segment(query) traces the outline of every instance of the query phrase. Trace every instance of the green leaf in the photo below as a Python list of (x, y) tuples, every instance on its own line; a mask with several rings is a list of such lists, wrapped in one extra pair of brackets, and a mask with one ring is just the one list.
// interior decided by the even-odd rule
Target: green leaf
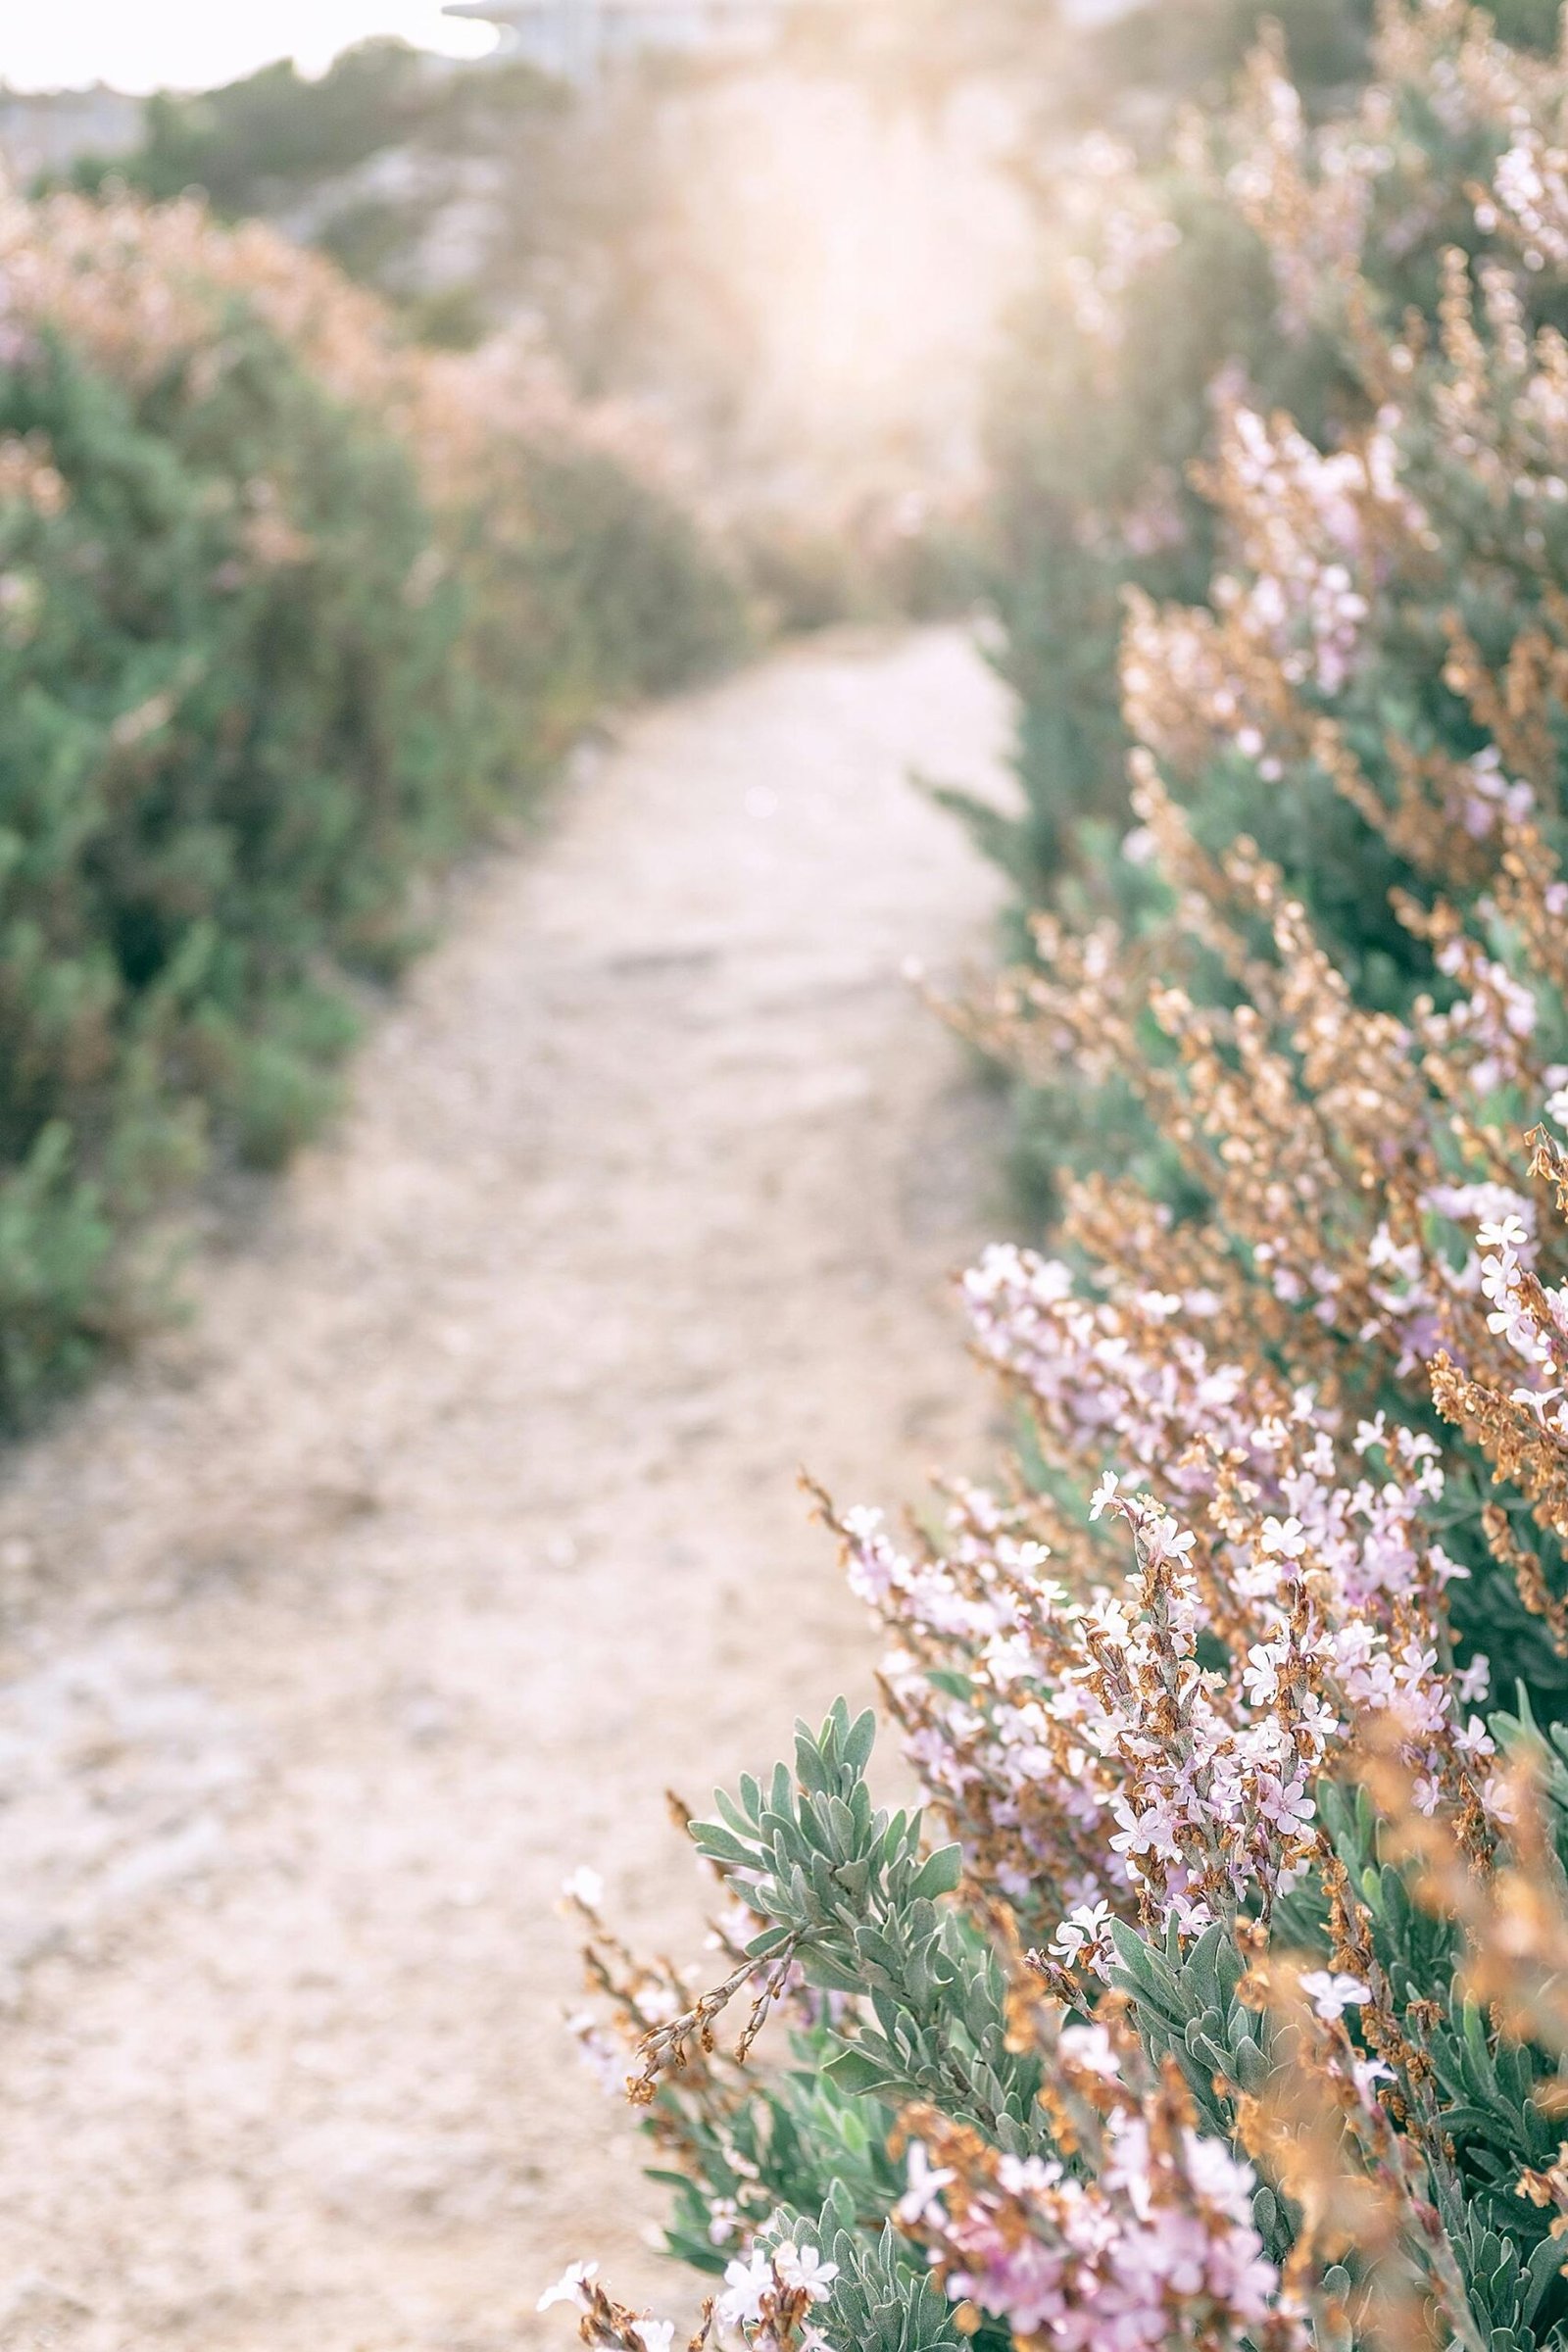
[(876, 1719), (872, 1709), (865, 1709), (856, 1720), (845, 1741), (845, 1759), (857, 1776), (862, 1776), (870, 1760), (876, 1738)]
[(824, 2072), (838, 2088), (859, 2094), (869, 2093), (882, 2087), (888, 2080), (887, 2069), (869, 2058), (858, 2048), (851, 2047), (842, 2051), (826, 2065)]
[(933, 1852), (922, 1865), (910, 1885), (909, 1893), (911, 1897), (934, 1897), (952, 1893), (958, 1886), (962, 1870), (962, 1851), (958, 1843), (952, 1843)]

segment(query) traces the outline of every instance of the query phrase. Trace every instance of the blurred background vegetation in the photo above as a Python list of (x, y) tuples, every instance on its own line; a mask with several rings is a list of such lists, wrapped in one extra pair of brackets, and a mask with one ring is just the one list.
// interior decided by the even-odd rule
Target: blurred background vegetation
[[(1214, 521), (1191, 472), (1214, 436), (1211, 355), (1228, 352), (1255, 397), (1323, 429), (1355, 391), (1332, 332), (1280, 336), (1262, 249), (1187, 157), (1181, 118), (1216, 110), (1265, 23), (1253, 0), (1160, 0), (1110, 12), (1037, 0), (850, 2), (791, 14), (765, 56), (650, 55), (581, 92), (514, 56), (467, 67), (375, 40), (310, 80), (284, 61), (220, 90), (151, 96), (105, 152), (13, 95), (0, 120), (19, 159), (34, 126), (52, 160), (6, 199), (0, 334), (0, 1417), (22, 1417), (153, 1311), (147, 1236), (214, 1156), (272, 1166), (320, 1122), (366, 1002), (428, 929), (423, 882), (503, 812), (525, 805), (596, 711), (700, 674), (774, 628), (988, 607), (999, 663), (1020, 697), (1018, 819), (963, 810), (1014, 883), (1013, 947), (1041, 906), (1138, 916), (1138, 877), (1114, 853), (1129, 820), (1115, 660), (1127, 589), (1200, 603), (1214, 564)], [(1257, 830), (1362, 969), (1387, 931), (1377, 860), (1346, 858), (1348, 809), (1270, 796), (1232, 774), (1203, 784), (1199, 824)], [(1309, 110), (1342, 107), (1367, 73), (1373, 0), (1277, 0), (1271, 15)], [(1046, 1212), (1060, 1167), (1125, 1144), (1114, 1105), (1020, 1092), (1015, 1160), (1027, 1200)], [(1433, 307), (1436, 237), (1374, 255), (1387, 300)], [(1499, 0), (1499, 29), (1527, 47), (1554, 38), (1554, 0)], [(1083, 288), (1118, 280), (1118, 346), (1108, 358)]]

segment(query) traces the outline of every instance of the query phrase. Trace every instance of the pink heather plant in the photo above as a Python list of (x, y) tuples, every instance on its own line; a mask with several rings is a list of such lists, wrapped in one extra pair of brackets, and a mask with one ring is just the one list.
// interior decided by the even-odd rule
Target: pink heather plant
[[(1267, 56), (1230, 138), (1231, 190), (1274, 255), (1286, 318), (1330, 305), (1353, 340), (1365, 400), (1326, 445), (1225, 383), (1207, 490), (1219, 513), (1221, 570), (1202, 609), (1132, 603), (1125, 655), (1141, 901), (1132, 919), (1038, 920), (1032, 959), (964, 1019), (1028, 1074), (1135, 1098), (1159, 1154), (1069, 1189), (1051, 1253), (998, 1246), (963, 1281), (976, 1348), (1015, 1408), (1017, 1449), (995, 1486), (950, 1483), (941, 1527), (828, 1505), (852, 1585), (885, 1630), (882, 1692), (947, 1845), (868, 1794), (873, 1721), (835, 1714), (691, 1834), (725, 1894), (713, 1937), (729, 1972), (713, 1990), (624, 1952), (586, 1903), (591, 1980), (636, 2056), (627, 2076), (677, 2197), (672, 2249), (721, 2282), (694, 2340), (864, 2352), (981, 2347), (1535, 2351), (1568, 2342), (1562, 2074), (1568, 2054), (1568, 1154), (1547, 1126), (1568, 1107), (1568, 898), (1556, 779), (1568, 718), (1568, 392), (1558, 325), (1568, 255), (1568, 70), (1508, 55), (1480, 17), (1446, 3), (1388, 12), (1379, 80), (1352, 120), (1311, 134)], [(1403, 978), (1382, 989), (1360, 948), (1343, 959), (1285, 859), (1216, 823), (1212, 777), (1242, 766), (1302, 825), (1329, 801), (1382, 857)], [(1436, 256), (1437, 319), (1385, 316), (1364, 267), (1372, 241), (1468, 208), (1483, 260)], [(648, 2322), (586, 2292), (584, 2339), (627, 2346)], [(1427, 167), (1469, 141), (1486, 172), (1451, 185)], [(717, 2026), (743, 1993), (751, 2012), (732, 2057)], [(1398, 129), (1412, 106), (1438, 126), (1424, 147)]]

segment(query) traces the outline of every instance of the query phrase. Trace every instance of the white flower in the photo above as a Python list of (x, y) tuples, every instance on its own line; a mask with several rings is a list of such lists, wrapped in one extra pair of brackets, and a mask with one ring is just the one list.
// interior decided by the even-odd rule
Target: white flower
[(1050, 2189), (1061, 2180), (1064, 2173), (1059, 2163), (1047, 2161), (1034, 2156), (1021, 2160), (1012, 2156), (1003, 2156), (998, 2163), (997, 2176), (1000, 2185), (1010, 2195), (1017, 2197), (1037, 2196)]
[(644, 2348), (644, 2352), (670, 2352), (674, 2333), (674, 2323), (665, 2321), (658, 2321), (648, 2318), (635, 2322), (627, 2330)]
[(1087, 2026), (1066, 2028), (1060, 2033), (1059, 2045), (1063, 2058), (1080, 2069), (1107, 2079), (1119, 2077), (1119, 2062), (1107, 2031), (1102, 2025), (1092, 2024)]
[(824, 2261), (816, 2249), (808, 2245), (803, 2247), (787, 2241), (775, 2250), (772, 2261), (775, 2274), (785, 2286), (797, 2292), (805, 2292), (813, 2303), (828, 2300), (833, 2279), (838, 2277), (838, 2265)]
[(1488, 1733), (1485, 1725), (1479, 1716), (1471, 1714), (1464, 1729), (1454, 1734), (1454, 1746), (1472, 1762), (1493, 1755), (1495, 1751), (1494, 1743)]
[(1374, 2084), (1379, 2082), (1395, 2080), (1395, 2070), (1380, 2059), (1360, 2057), (1352, 2061), (1352, 2075), (1358, 2091), (1364, 2100), (1370, 2098)]
[(1108, 1904), (1102, 1900), (1091, 1905), (1081, 1905), (1073, 1910), (1055, 1932), (1050, 1947), (1052, 1954), (1069, 1966), (1094, 1955), (1107, 1944), (1111, 1915)]
[(739, 2210), (735, 2199), (719, 2198), (714, 2200), (710, 2208), (708, 2232), (710, 2244), (719, 2245), (736, 2235), (739, 2228)]
[(1089, 1512), (1090, 1521), (1098, 1520), (1105, 1509), (1115, 1498), (1119, 1482), (1116, 1474), (1106, 1470), (1099, 1483), (1092, 1497)]
[(600, 2266), (597, 2262), (581, 2261), (569, 2265), (559, 2280), (540, 2297), (536, 2309), (541, 2313), (561, 2301), (573, 2301), (586, 2312), (591, 2301), (586, 2286), (597, 2275)]
[(1490, 1682), (1490, 1662), (1484, 1654), (1477, 1654), (1458, 1674), (1455, 1687), (1459, 1701), (1467, 1705), (1488, 1695)]
[(1255, 1644), (1250, 1647), (1243, 1678), (1249, 1700), (1253, 1706), (1262, 1706), (1275, 1696), (1279, 1689), (1278, 1668), (1286, 1656), (1286, 1644)]
[(1347, 2007), (1363, 2005), (1372, 1998), (1370, 1987), (1356, 1978), (1341, 1973), (1315, 1971), (1303, 1974), (1299, 1981), (1301, 1989), (1309, 1998), (1318, 2017), (1328, 2023), (1339, 2020)]
[(772, 2268), (766, 2255), (755, 2250), (748, 2260), (733, 2260), (725, 2269), (725, 2292), (717, 2299), (716, 2310), (720, 2323), (731, 2328), (757, 2323), (761, 2317), (761, 2298), (774, 2287)]
[(579, 2056), (606, 2094), (623, 2100), (627, 2077), (625, 2052), (608, 2037), (591, 2011), (581, 2011), (567, 2018), (566, 2027), (576, 2040)]
[(597, 1910), (604, 1900), (605, 1886), (602, 1877), (588, 1865), (579, 1865), (563, 1883), (563, 1893), (568, 1898), (592, 1910)]
[(911, 2142), (908, 2153), (908, 2188), (897, 2207), (897, 2217), (908, 2227), (917, 2227), (933, 2215), (941, 2221), (940, 2191), (956, 2177), (951, 2169), (931, 2168), (923, 2142)]

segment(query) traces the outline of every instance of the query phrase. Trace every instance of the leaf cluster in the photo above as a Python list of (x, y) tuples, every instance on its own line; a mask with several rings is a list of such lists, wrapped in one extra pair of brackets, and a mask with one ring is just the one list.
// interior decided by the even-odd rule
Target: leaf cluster
[(666, 686), (724, 658), (741, 633), (735, 591), (686, 515), (604, 454), (561, 444), (499, 447), (489, 500), (459, 510), (435, 505), (410, 449), (381, 418), (327, 392), (299, 353), (237, 301), (205, 350), (174, 351), (152, 377), (118, 369), (48, 331), (0, 360), (0, 443), (46, 451), (63, 492), (57, 503), (0, 500), (0, 1425), (18, 1422), (163, 1306), (163, 1278), (134, 1248), (147, 1217), (220, 1158), (275, 1167), (335, 1104), (337, 1067), (377, 987), (399, 972), (428, 932), (417, 888), (503, 811), (525, 806), (581, 727), (604, 704)]
[(933, 2287), (907, 2243), (886, 2223), (874, 2236), (861, 2230), (846, 2189), (836, 2183), (811, 2219), (782, 2207), (757, 2241), (765, 2252), (784, 2242), (810, 2247), (839, 2268), (828, 2298), (813, 2317), (828, 2341), (857, 2347), (857, 2352), (962, 2352), (963, 2339), (954, 2326), (951, 2309)]
[(960, 1849), (950, 1844), (921, 1859), (921, 1815), (874, 1809), (864, 1775), (876, 1732), (870, 1710), (853, 1721), (840, 1700), (817, 1735), (798, 1726), (794, 1776), (780, 1763), (767, 1786), (745, 1776), (736, 1801), (720, 1794), (718, 1821), (692, 1825), (699, 1851), (734, 1880), (749, 1906), (773, 1924), (747, 1950), (760, 1962), (790, 1949), (809, 1985), (828, 1995), (860, 1996), (864, 2003), (833, 2030), (840, 2045), (823, 2070), (837, 2088), (896, 2104), (928, 2097), (1019, 2154), (1037, 2143), (1038, 2059), (1007, 2049), (1004, 1984), (992, 1947), (956, 1910), (938, 1905), (959, 1883)]

